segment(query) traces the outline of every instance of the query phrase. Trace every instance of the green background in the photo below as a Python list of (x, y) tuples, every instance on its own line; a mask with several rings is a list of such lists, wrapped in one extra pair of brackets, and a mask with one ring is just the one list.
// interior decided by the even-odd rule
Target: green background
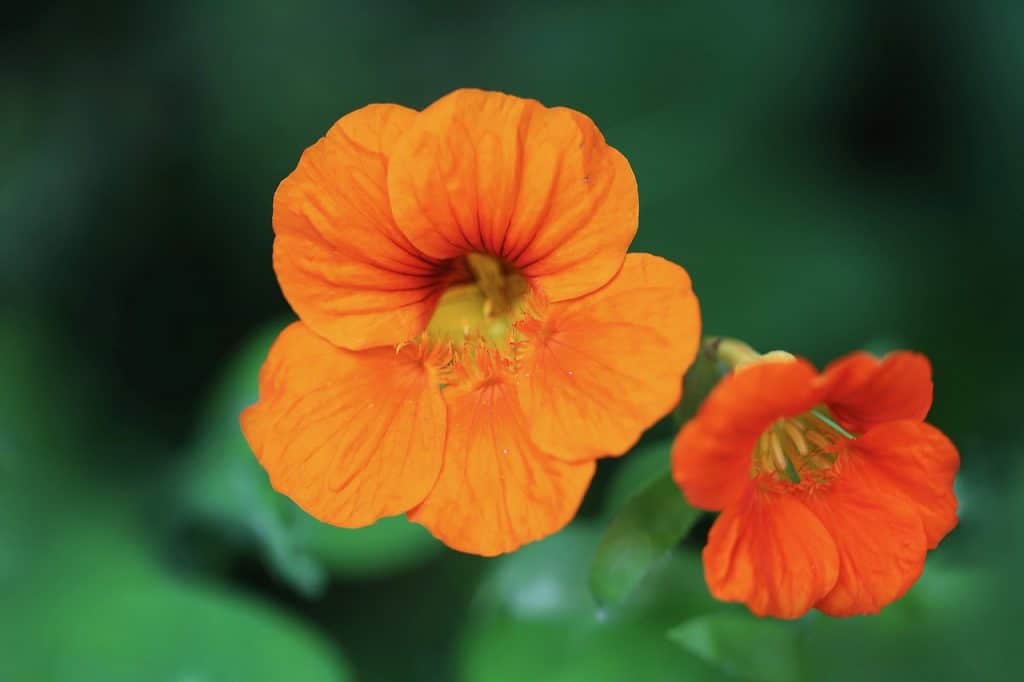
[[(0, 24), (0, 680), (704, 680), (1019, 679), (1019, 575), (1024, 571), (1019, 272), (1024, 223), (1024, 6), (1015, 0), (912, 2), (534, 3), (150, 2), (15, 3)], [(758, 620), (709, 600), (696, 556), (707, 522), (664, 558), (621, 605), (598, 608), (587, 593), (589, 559), (614, 507), (664, 464), (668, 422), (655, 426), (636, 455), (602, 465), (579, 518), (566, 532), (507, 557), (489, 561), (450, 552), (399, 518), (353, 533), (322, 527), (272, 492), (237, 430), (237, 412), (254, 399), (255, 373), (272, 336), (290, 317), (270, 268), (272, 194), (302, 152), (341, 115), (372, 101), (420, 107), (461, 85), (497, 89), (585, 111), (633, 164), (641, 192), (641, 228), (632, 249), (656, 252), (685, 266), (694, 279), (707, 331), (741, 337), (761, 349), (784, 348), (821, 363), (855, 348), (922, 350), (935, 365), (936, 397), (931, 419), (961, 447), (961, 526), (931, 555), (922, 581), (879, 617), (833, 620), (814, 614), (792, 625)]]

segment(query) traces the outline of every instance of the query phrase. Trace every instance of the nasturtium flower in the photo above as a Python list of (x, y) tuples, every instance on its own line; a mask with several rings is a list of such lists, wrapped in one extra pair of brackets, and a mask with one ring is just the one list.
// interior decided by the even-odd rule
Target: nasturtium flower
[(743, 361), (712, 390), (695, 417), (680, 432), (672, 449), (672, 475), (689, 502), (699, 508), (721, 512), (711, 529), (703, 555), (706, 582), (715, 598), (744, 603), (754, 614), (796, 619), (813, 607), (834, 617), (875, 613), (904, 594), (921, 574), (926, 556), (957, 523), (957, 502), (952, 486), (960, 462), (956, 447), (941, 432), (923, 421), (932, 403), (931, 363), (920, 353), (896, 352), (879, 359), (862, 351), (842, 357), (819, 374), (811, 364), (781, 351)]
[(597, 458), (622, 454), (679, 400), (681, 377), (697, 353), (699, 309), (685, 270), (652, 254), (625, 254), (639, 221), (637, 185), (629, 164), (584, 114), (499, 93), (459, 89), (418, 112), (398, 105), (371, 105), (343, 117), (301, 157), (296, 169), (280, 184), (274, 199), (274, 266), (283, 294), (300, 319), (280, 333), (260, 373), (258, 402), (242, 414), (242, 429), (274, 487), (316, 518), (341, 527), (360, 527), (402, 512), (454, 549), (484, 555), (506, 552), (557, 531), (573, 517), (592, 478)]

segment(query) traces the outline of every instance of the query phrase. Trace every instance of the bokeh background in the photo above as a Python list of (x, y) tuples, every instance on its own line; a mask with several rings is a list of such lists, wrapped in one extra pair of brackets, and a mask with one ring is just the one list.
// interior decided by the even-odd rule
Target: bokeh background
[[(1024, 240), (1024, 5), (1014, 0), (670, 3), (165, 2), (10, 3), (0, 26), (0, 680), (463, 680), (702, 680), (1021, 679), (1022, 473), (1020, 255)], [(255, 374), (273, 335), (290, 317), (270, 267), (272, 194), (302, 152), (342, 114), (373, 101), (420, 107), (460, 85), (498, 89), (585, 111), (632, 163), (641, 189), (641, 227), (633, 249), (656, 252), (685, 266), (694, 278), (708, 332), (742, 337), (761, 349), (783, 347), (822, 363), (853, 348), (917, 348), (932, 357), (937, 388), (932, 420), (962, 448), (961, 525), (933, 554), (918, 586), (878, 617), (832, 620), (813, 614), (794, 624), (762, 622), (710, 602), (697, 558), (706, 522), (656, 565), (636, 593), (616, 607), (596, 607), (587, 590), (589, 557), (614, 508), (664, 464), (671, 423), (658, 424), (626, 460), (603, 463), (578, 520), (564, 533), (505, 558), (485, 560), (450, 552), (400, 518), (352, 533), (319, 525), (272, 492), (237, 430), (237, 413), (255, 397)]]

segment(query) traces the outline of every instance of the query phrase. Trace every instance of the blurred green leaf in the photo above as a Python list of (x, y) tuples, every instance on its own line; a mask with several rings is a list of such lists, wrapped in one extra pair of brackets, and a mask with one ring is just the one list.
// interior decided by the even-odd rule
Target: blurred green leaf
[[(495, 561), (490, 574), (481, 588), (476, 605), (484, 611), (499, 611), (522, 619), (577, 618), (583, 621), (597, 620), (597, 606), (588, 593), (582, 580), (587, 561), (593, 553), (598, 537), (595, 529), (575, 524), (557, 534), (539, 542), (528, 545)], [(560, 555), (562, 560), (554, 559)]]
[(138, 513), (137, 490), (119, 488), (75, 465), (72, 454), (90, 445), (89, 412), (94, 404), (86, 399), (78, 376), (45, 328), (22, 318), (0, 324), (0, 372), (6, 383), (0, 414), (0, 464), (4, 483), (0, 495), (0, 591), (5, 597), (0, 616), (0, 638), (4, 643), (4, 655), (0, 659), (0, 679), (52, 681), (217, 680), (348, 680), (345, 664), (327, 643), (279, 612), (239, 595), (172, 577), (151, 559), (147, 538), (129, 518)]
[(884, 608), (879, 615), (863, 618), (835, 619), (813, 611), (807, 619), (806, 635), (800, 640), (803, 668), (808, 679), (847, 682), (869, 679), (973, 680), (1010, 680), (1019, 678), (1019, 663), (1010, 662), (1017, 637), (1021, 601), (1011, 584), (1019, 581), (1019, 564), (1013, 567), (1013, 577), (1003, 585), (990, 567), (975, 563), (969, 568), (954, 568), (933, 557), (929, 561), (922, 576), (906, 596)]
[(712, 681), (724, 678), (708, 665), (666, 639), (665, 630), (688, 616), (704, 613), (719, 606), (709, 596), (701, 578), (699, 561), (693, 554), (670, 552), (654, 566), (628, 601), (613, 607), (597, 607), (582, 577), (599, 539), (597, 530), (576, 524), (560, 533), (497, 560), (489, 577), (484, 581), (464, 629), (460, 650), (460, 679), (473, 682), (528, 680), (541, 682), (666, 680), (695, 679)]
[(800, 678), (799, 631), (794, 624), (757, 618), (747, 613), (723, 611), (693, 618), (672, 629), (667, 636), (688, 651), (726, 673), (744, 680), (760, 682), (797, 682)]
[(699, 552), (679, 548), (671, 550), (659, 561), (654, 564), (632, 593), (619, 605), (605, 607), (602, 612), (613, 618), (641, 621), (652, 626), (657, 626), (662, 634), (682, 620), (703, 614), (733, 607), (716, 600), (711, 596), (704, 580), (702, 563)]
[(670, 476), (666, 474), (651, 483), (627, 502), (612, 519), (599, 544), (590, 569), (590, 587), (598, 602), (604, 604), (616, 604), (626, 597), (636, 586), (655, 562), (661, 558), (683, 538), (702, 513), (688, 504)]
[(607, 627), (596, 625), (583, 628), (572, 622), (545, 622), (525, 624), (503, 617), (469, 636), (464, 646), (460, 679), (466, 682), (605, 682), (676, 682), (680, 680), (699, 680), (709, 682), (726, 679), (701, 661), (666, 640), (661, 633), (642, 627)]
[(438, 552), (442, 546), (421, 527), (400, 517), (383, 519), (372, 526), (356, 530), (340, 529), (315, 520), (273, 489), (266, 474), (249, 448), (239, 426), (239, 413), (258, 398), (258, 371), (278, 333), (289, 323), (281, 320), (254, 334), (237, 353), (213, 389), (202, 414), (192, 460), (184, 482), (185, 515), (207, 525), (237, 545), (257, 548), (270, 570), (303, 595), (312, 596), (322, 592), (329, 572), (344, 575), (379, 574), (415, 565)]
[(477, 607), (485, 611), (499, 611), (523, 619), (570, 618), (586, 623), (641, 620), (654, 627), (672, 627), (684, 619), (723, 606), (710, 596), (703, 581), (700, 558), (694, 553), (670, 550), (654, 564), (627, 600), (615, 605), (598, 605), (583, 579), (600, 540), (600, 534), (596, 528), (578, 522), (556, 535), (525, 547), (496, 561), (478, 596)]
[(245, 680), (249, 682), (291, 680), (335, 682), (348, 679), (347, 666), (329, 645), (285, 615), (240, 595), (170, 577), (144, 555), (143, 544), (118, 517), (122, 509), (104, 510), (103, 502), (92, 504), (90, 516), (76, 522), (70, 519), (62, 529), (62, 539), (37, 555), (32, 576), (6, 597), (1, 636), (5, 644), (5, 655), (0, 658), (0, 679), (54, 681), (77, 680), (102, 682), (148, 680)]
[(414, 566), (439, 553), (443, 546), (423, 527), (410, 522), (403, 516), (382, 518), (372, 526), (356, 530), (342, 529), (318, 522), (307, 516), (305, 521), (312, 526), (307, 544), (311, 553), (334, 573), (349, 576), (363, 576), (376, 575)]
[(607, 512), (614, 513), (631, 498), (652, 483), (658, 478), (667, 474), (670, 466), (671, 439), (643, 441), (626, 455), (620, 459), (620, 463), (609, 485), (606, 504)]

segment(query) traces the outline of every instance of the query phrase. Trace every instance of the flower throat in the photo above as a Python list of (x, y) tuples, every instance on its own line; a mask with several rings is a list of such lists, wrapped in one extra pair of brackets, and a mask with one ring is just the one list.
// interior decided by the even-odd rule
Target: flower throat
[(779, 419), (761, 434), (752, 454), (751, 476), (762, 474), (776, 474), (792, 483), (798, 483), (805, 479), (820, 483), (828, 479), (828, 473), (837, 458), (837, 444), (852, 437), (821, 410), (812, 410), (796, 417)]
[(443, 293), (427, 327), (430, 338), (448, 340), (460, 347), (475, 338), (499, 349), (505, 345), (516, 321), (524, 309), (529, 288), (525, 279), (509, 265), (490, 255), (479, 253), (470, 253), (460, 259), (456, 267), (465, 270), (467, 280), (451, 286)]

